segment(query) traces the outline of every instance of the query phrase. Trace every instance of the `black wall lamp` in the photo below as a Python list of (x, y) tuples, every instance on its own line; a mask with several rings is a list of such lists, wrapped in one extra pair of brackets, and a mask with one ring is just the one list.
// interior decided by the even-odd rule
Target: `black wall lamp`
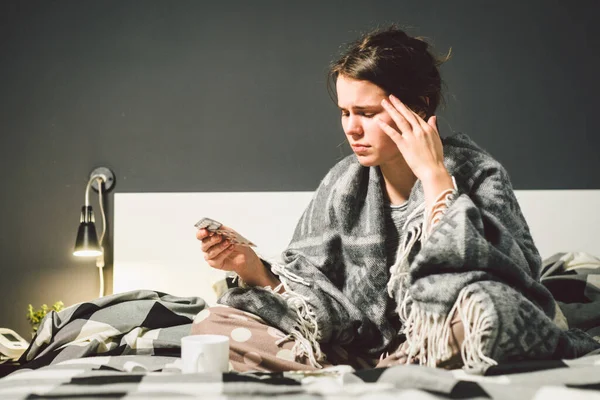
[[(81, 210), (80, 223), (77, 234), (73, 255), (79, 257), (96, 257), (96, 265), (99, 270), (100, 284), (99, 297), (104, 296), (104, 279), (103, 270), (105, 263), (104, 244), (104, 240), (106, 232), (106, 219), (103, 193), (109, 192), (115, 183), (115, 178), (113, 172), (109, 169), (104, 167), (100, 167), (93, 170), (87, 184), (85, 194), (85, 203)], [(89, 199), (90, 188), (95, 189), (99, 194), (99, 204), (101, 212), (103, 227), (102, 233), (99, 240), (96, 231), (94, 214)]]

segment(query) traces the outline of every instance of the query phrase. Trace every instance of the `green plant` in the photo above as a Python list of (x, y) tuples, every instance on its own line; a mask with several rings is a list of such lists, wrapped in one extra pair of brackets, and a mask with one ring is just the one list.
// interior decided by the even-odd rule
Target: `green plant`
[(37, 331), (41, 322), (48, 312), (53, 310), (57, 312), (64, 309), (64, 303), (61, 301), (56, 301), (50, 309), (47, 304), (43, 304), (40, 309), (34, 310), (32, 304), (28, 305), (27, 319), (31, 325), (34, 333)]

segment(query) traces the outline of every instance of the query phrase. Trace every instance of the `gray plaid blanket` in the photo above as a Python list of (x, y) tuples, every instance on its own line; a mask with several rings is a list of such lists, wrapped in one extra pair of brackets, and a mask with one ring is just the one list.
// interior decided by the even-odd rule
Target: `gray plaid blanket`
[[(94, 398), (117, 399), (152, 398), (201, 398), (212, 397), (226, 399), (277, 397), (296, 399), (328, 398), (379, 399), (403, 397), (429, 399), (474, 398), (509, 399), (544, 399), (551, 395), (572, 398), (600, 397), (600, 350), (574, 360), (554, 360), (507, 363), (488, 368), (483, 376), (469, 374), (462, 370), (447, 371), (423, 366), (405, 365), (384, 369), (368, 369), (355, 371), (348, 366), (340, 366), (311, 373), (181, 374), (180, 338), (188, 334), (195, 315), (205, 307), (204, 301), (198, 297), (183, 298), (152, 291), (135, 291), (110, 296), (72, 306), (58, 313), (52, 312), (47, 315), (30, 347), (21, 358), (23, 367), (0, 380), (0, 399), (19, 399), (50, 398), (57, 399)], [(600, 328), (600, 259), (581, 253), (560, 253), (544, 261), (542, 282), (558, 300), (570, 327), (579, 328), (597, 337)]]
[(30, 346), (19, 360), (30, 368), (34, 368), (67, 360), (98, 355), (121, 355), (136, 354), (180, 356), (180, 338), (189, 334), (193, 319), (207, 304), (199, 297), (178, 297), (150, 290), (142, 290), (111, 295), (71, 306), (59, 312), (51, 311), (44, 318)]
[(541, 273), (541, 281), (552, 293), (564, 314), (569, 327), (581, 329), (600, 342), (600, 259), (589, 254), (572, 252), (570, 253), (558, 253), (548, 259), (544, 260)]

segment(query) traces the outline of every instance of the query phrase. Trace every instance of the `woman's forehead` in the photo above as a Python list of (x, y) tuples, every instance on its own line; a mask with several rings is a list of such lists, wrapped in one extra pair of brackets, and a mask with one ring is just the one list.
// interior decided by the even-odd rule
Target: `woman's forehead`
[(337, 80), (336, 86), (338, 101), (338, 106), (342, 108), (347, 108), (351, 107), (356, 108), (365, 108), (371, 106), (376, 106), (380, 105), (381, 99), (387, 96), (383, 89), (369, 81), (352, 79), (340, 75)]

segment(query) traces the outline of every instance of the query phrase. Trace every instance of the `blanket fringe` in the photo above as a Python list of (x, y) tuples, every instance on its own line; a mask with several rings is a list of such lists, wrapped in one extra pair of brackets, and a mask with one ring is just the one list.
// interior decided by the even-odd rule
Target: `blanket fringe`
[(459, 294), (458, 298), (448, 317), (453, 316), (455, 308), (461, 321), (463, 322), (465, 338), (461, 347), (461, 355), (464, 365), (469, 368), (475, 368), (483, 364), (488, 366), (497, 365), (497, 362), (483, 353), (484, 340), (490, 337), (494, 328), (489, 310), (485, 310), (477, 299), (477, 295), (467, 288), (464, 288)]
[[(390, 278), (387, 285), (388, 294), (391, 298), (398, 285), (399, 286), (398, 290), (408, 291), (404, 288), (408, 274), (408, 255), (415, 244), (421, 237), (421, 225), (414, 225), (407, 233), (404, 241), (398, 250), (395, 263), (390, 268)], [(422, 211), (421, 206), (413, 212)], [(412, 216), (412, 213), (407, 220), (407, 224)], [(403, 229), (406, 229), (406, 223), (405, 225)]]
[(408, 259), (409, 253), (418, 241), (425, 242), (433, 230), (440, 222), (442, 217), (458, 195), (458, 188), (454, 177), (452, 177), (454, 188), (443, 191), (435, 200), (431, 208), (426, 210), (424, 202), (408, 216), (402, 230), (406, 230), (408, 225), (420, 212), (424, 212), (422, 224), (414, 224), (407, 233), (404, 241), (398, 250), (395, 263), (390, 267), (390, 278), (387, 287), (390, 298), (396, 293), (401, 299), (396, 309), (403, 324), (403, 332), (406, 336), (408, 347), (407, 363), (413, 357), (422, 365), (434, 366), (452, 356), (450, 341), (452, 321), (457, 313), (464, 326), (465, 337), (461, 349), (461, 357), (466, 367), (474, 368), (483, 364), (496, 365), (497, 363), (483, 353), (483, 342), (493, 329), (491, 316), (483, 308), (473, 292), (464, 287), (460, 292), (453, 307), (447, 315), (437, 314), (420, 309), (413, 301), (408, 290), (409, 267)]
[[(270, 287), (266, 288), (283, 297), (291, 308), (295, 310), (297, 314), (297, 326), (285, 337), (277, 341), (277, 345), (290, 339), (295, 341), (292, 351), (295, 357), (307, 357), (314, 368), (323, 368), (319, 362), (324, 360), (324, 355), (320, 347), (319, 342), (320, 336), (318, 322), (315, 314), (309, 306), (307, 302), (308, 298), (300, 294), (293, 291), (289, 286), (288, 281), (295, 282), (310, 287), (310, 283), (301, 277), (289, 271), (282, 265), (275, 263), (271, 263), (271, 271), (278, 276), (282, 283), (272, 290)], [(285, 290), (284, 294), (279, 292), (282, 286)]]
[(409, 268), (408, 261), (408, 256), (417, 241), (425, 242), (429, 237), (434, 227), (438, 225), (442, 217), (458, 195), (458, 190), (455, 178), (452, 175), (453, 189), (448, 189), (439, 194), (430, 209), (426, 209), (425, 203), (421, 203), (407, 218), (402, 230), (406, 230), (411, 221), (421, 213), (423, 213), (423, 222), (412, 226), (405, 236), (405, 240), (399, 248), (396, 257), (396, 261), (390, 268), (390, 279), (387, 286), (388, 293), (392, 298), (397, 282), (400, 282), (400, 291), (404, 287)]
[[(452, 330), (452, 323), (457, 313), (464, 326), (464, 340), (460, 350), (463, 363), (467, 368), (477, 368), (483, 365), (497, 365), (496, 361), (484, 354), (484, 340), (489, 337), (493, 329), (492, 319), (489, 313), (483, 308), (473, 292), (467, 288), (463, 288), (460, 293), (453, 307), (447, 315), (437, 314), (423, 310), (413, 303), (412, 298), (407, 295), (398, 309), (403, 325), (403, 332), (406, 336), (408, 347), (408, 353), (407, 362), (412, 358), (416, 359), (420, 364), (435, 367), (439, 363), (448, 359), (452, 356), (452, 350), (450, 346), (450, 337)], [(405, 313), (410, 307), (410, 312), (407, 317)]]

